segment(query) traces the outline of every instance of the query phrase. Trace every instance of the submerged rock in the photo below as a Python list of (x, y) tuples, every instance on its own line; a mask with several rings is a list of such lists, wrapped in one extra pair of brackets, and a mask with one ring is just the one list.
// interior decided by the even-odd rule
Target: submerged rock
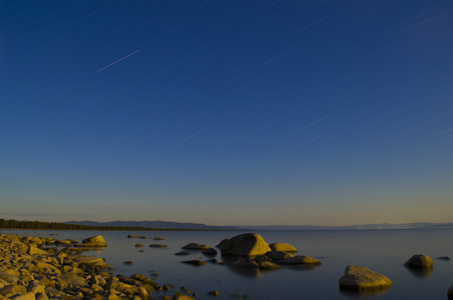
[(150, 244), (149, 247), (162, 248), (169, 247), (167, 245), (163, 244)]
[(404, 265), (407, 267), (413, 268), (424, 269), (429, 269), (433, 268), (433, 263), (432, 259), (428, 256), (420, 254), (416, 254), (418, 255), (414, 255), (407, 261), (406, 261)]
[(273, 243), (268, 246), (274, 251), (278, 251), (293, 252), (297, 252), (297, 249), (293, 246), (287, 243)]
[(438, 261), (439, 260), (449, 261), (450, 259), (450, 257), (448, 256), (444, 256), (440, 257), (437, 257)]
[(228, 255), (251, 256), (261, 255), (267, 252), (272, 251), (269, 246), (260, 235), (253, 233), (246, 233), (234, 237), (222, 242), (216, 247), (220, 248), (222, 254)]
[(221, 294), (218, 292), (219, 291), (213, 290), (209, 292), (208, 291), (208, 295), (213, 296), (218, 296)]
[(370, 270), (368, 268), (357, 266), (352, 266), (352, 265), (345, 268), (345, 273), (339, 280), (340, 288), (352, 289), (356, 290), (369, 289), (380, 289), (387, 288), (393, 285), (392, 281), (387, 277), (383, 275)]

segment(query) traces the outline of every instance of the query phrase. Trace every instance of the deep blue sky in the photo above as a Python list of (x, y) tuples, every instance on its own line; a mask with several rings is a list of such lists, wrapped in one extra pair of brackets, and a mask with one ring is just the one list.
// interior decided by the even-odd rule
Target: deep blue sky
[(452, 222), (453, 203), (453, 1), (398, 0), (350, 1), (322, 0), (299, 1), (33, 1), (0, 1), (0, 186), (1, 218), (30, 219), (53, 221), (86, 220), (163, 220), (223, 225), (290, 224), (336, 225), (381, 222), (403, 223), (417, 221)]

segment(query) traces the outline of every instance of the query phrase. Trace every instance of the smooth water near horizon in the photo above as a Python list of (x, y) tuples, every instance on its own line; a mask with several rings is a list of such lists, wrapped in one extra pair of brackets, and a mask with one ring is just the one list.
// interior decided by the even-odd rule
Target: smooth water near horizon
[[(229, 238), (242, 233), (235, 231), (64, 231), (38, 230), (0, 230), (0, 233), (47, 237), (52, 233), (58, 234), (53, 238), (58, 239), (73, 238), (79, 240), (98, 234), (102, 235), (109, 246), (102, 250), (84, 252), (85, 255), (92, 255), (105, 258), (107, 263), (114, 268), (113, 275), (121, 274), (129, 276), (135, 273), (141, 273), (153, 279), (161, 285), (169, 283), (195, 291), (200, 299), (238, 299), (238, 291), (252, 299), (344, 299), (367, 298), (388, 300), (393, 299), (447, 299), (447, 290), (453, 283), (453, 261), (440, 260), (435, 258), (443, 256), (453, 257), (453, 229), (437, 229), (435, 230), (375, 230), (353, 231), (254, 231), (261, 235), (267, 243), (278, 242), (290, 243), (298, 249), (297, 254), (309, 256), (321, 260), (322, 264), (312, 269), (285, 266), (281, 269), (269, 271), (261, 271), (225, 265), (209, 264), (197, 267), (180, 262), (193, 259), (207, 260), (213, 258), (222, 261), (221, 255), (207, 257), (199, 251), (192, 251), (188, 256), (176, 256), (183, 246), (192, 242), (202, 243), (213, 247), (225, 238)], [(389, 277), (393, 283), (392, 287), (379, 293), (365, 294), (347, 293), (339, 289), (338, 280), (344, 273), (344, 268), (349, 265), (363, 266)], [(424, 254), (433, 258), (434, 266), (432, 273), (415, 273), (402, 265), (414, 254)], [(148, 239), (127, 238), (128, 234), (145, 235)], [(212, 290), (220, 291), (220, 296), (215, 298), (206, 294)], [(150, 248), (149, 244), (166, 244), (167, 248)], [(166, 237), (164, 241), (156, 241), (148, 238), (157, 236)], [(124, 261), (133, 261), (134, 265), (124, 265)], [(144, 244), (142, 248), (135, 248), (136, 243)], [(149, 276), (158, 272), (158, 277)]]

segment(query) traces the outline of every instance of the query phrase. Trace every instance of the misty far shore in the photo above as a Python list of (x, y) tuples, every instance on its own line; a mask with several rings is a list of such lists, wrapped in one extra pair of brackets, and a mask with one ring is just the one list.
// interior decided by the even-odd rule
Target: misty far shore
[(399, 224), (384, 223), (340, 226), (292, 225), (258, 225), (218, 226), (208, 225), (200, 223), (187, 223), (164, 221), (115, 221), (107, 222), (85, 221), (52, 222), (38, 221), (21, 221), (0, 219), (0, 229), (26, 229), (30, 230), (37, 229), (70, 230), (125, 230), (154, 231), (167, 230), (196, 231), (249, 231), (254, 230), (277, 231), (311, 231), (334, 230), (396, 230), (427, 229), (448, 229), (453, 228), (453, 222), (449, 223), (441, 223), (419, 222)]

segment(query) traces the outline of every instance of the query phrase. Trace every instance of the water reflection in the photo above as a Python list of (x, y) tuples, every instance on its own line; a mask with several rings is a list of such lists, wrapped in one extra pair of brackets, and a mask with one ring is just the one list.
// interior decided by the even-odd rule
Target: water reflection
[(433, 272), (433, 268), (416, 268), (405, 266), (405, 267), (414, 277), (421, 278), (427, 278), (431, 276)]
[(366, 298), (378, 296), (382, 295), (386, 293), (390, 290), (391, 287), (386, 287), (384, 288), (367, 289), (357, 290), (341, 288), (340, 289), (340, 294), (347, 296), (351, 298)]
[(244, 277), (253, 278), (258, 278), (262, 276), (262, 274), (259, 268), (254, 268), (245, 266), (237, 265), (226, 265), (229, 270), (236, 274)]
[(303, 264), (299, 265), (292, 265), (287, 267), (292, 270), (309, 271), (313, 270), (321, 266), (320, 264), (312, 265), (314, 264)]

